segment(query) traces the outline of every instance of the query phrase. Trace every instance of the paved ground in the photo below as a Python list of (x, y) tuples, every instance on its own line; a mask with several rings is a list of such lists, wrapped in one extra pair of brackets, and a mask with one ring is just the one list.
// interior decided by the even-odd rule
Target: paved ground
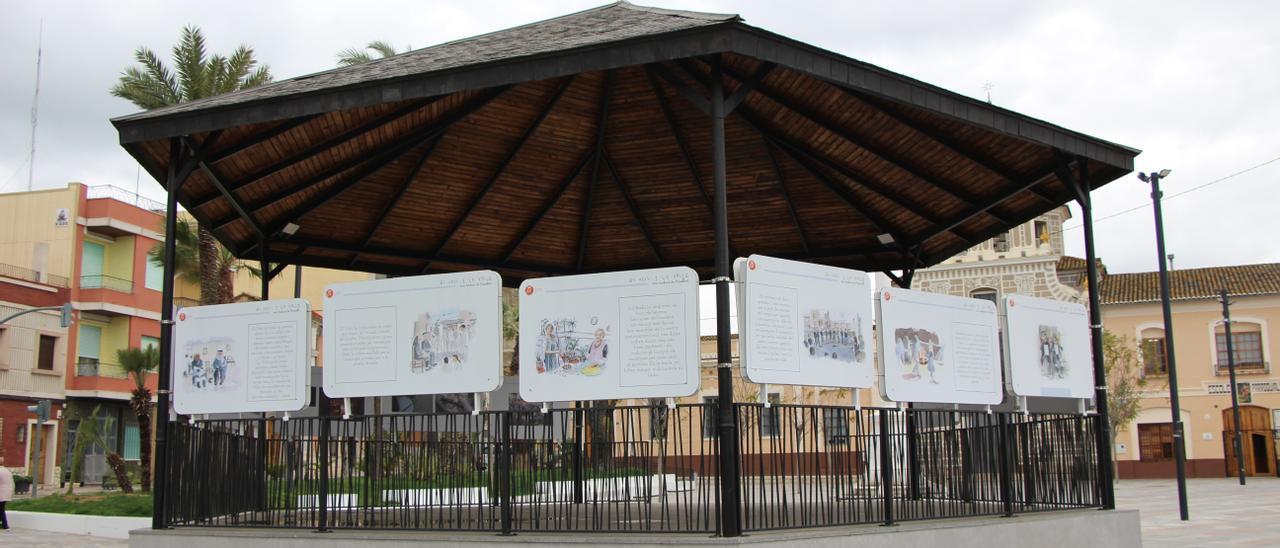
[[(1188, 479), (1188, 495), (1191, 521), (1179, 521), (1176, 485), (1172, 480), (1123, 480), (1117, 484), (1117, 507), (1138, 509), (1141, 513), (1144, 545), (1152, 547), (1181, 546), (1280, 546), (1280, 477), (1248, 478), (1248, 484), (1242, 488), (1234, 479)], [(0, 546), (63, 547), (101, 547), (122, 548), (128, 546), (127, 541), (84, 536), (15, 529), (0, 533)]]
[(1117, 483), (1117, 507), (1140, 509), (1144, 545), (1151, 547), (1180, 546), (1280, 546), (1280, 477), (1253, 477), (1247, 479), (1247, 485), (1242, 487), (1236, 479), (1188, 479), (1189, 522), (1181, 522), (1179, 516), (1176, 483), (1172, 480), (1123, 480)]
[(123, 548), (128, 546), (128, 542), (124, 540), (110, 539), (80, 535), (73, 535), (23, 529), (11, 529), (7, 531), (0, 531), (0, 546), (29, 547), (78, 547), (85, 548), (96, 547)]

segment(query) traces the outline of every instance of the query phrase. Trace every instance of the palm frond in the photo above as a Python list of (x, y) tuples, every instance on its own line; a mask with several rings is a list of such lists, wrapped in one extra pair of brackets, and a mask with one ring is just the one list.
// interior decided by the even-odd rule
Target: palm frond
[(372, 59), (368, 52), (353, 48), (349, 48), (338, 52), (338, 66), (349, 66), (368, 62)]
[(248, 89), (260, 86), (271, 82), (274, 78), (271, 74), (269, 65), (263, 65), (259, 66), (254, 72), (240, 81), (237, 89)]
[(254, 51), (251, 47), (241, 44), (227, 59), (227, 68), (226, 75), (228, 79), (233, 85), (237, 85), (247, 77), (250, 76), (256, 62)]
[(143, 109), (151, 109), (173, 104), (173, 96), (170, 89), (162, 82), (156, 80), (149, 74), (143, 72), (135, 67), (130, 67), (121, 76), (118, 82), (110, 90), (111, 95), (125, 99)]
[(147, 373), (155, 371), (159, 366), (159, 352), (153, 345), (145, 348), (126, 348), (117, 350), (117, 358), (121, 369), (132, 378), (138, 391), (146, 390), (145, 382)]
[(396, 47), (387, 42), (380, 40), (376, 40), (367, 44), (366, 49), (372, 50), (380, 54), (380, 57), (390, 57), (398, 54)]
[(209, 81), (206, 72), (206, 49), (205, 40), (199, 28), (193, 25), (187, 25), (183, 30), (179, 44), (174, 46), (173, 55), (178, 73), (184, 101), (199, 99), (210, 95)]
[(140, 47), (135, 52), (135, 59), (140, 63), (151, 78), (160, 83), (167, 89), (170, 98), (176, 103), (181, 96), (181, 90), (177, 80), (173, 74), (164, 64), (154, 52), (148, 48)]
[[(176, 222), (175, 233), (175, 269), (178, 278), (192, 284), (200, 284), (200, 269), (198, 253), (198, 237), (196, 228), (190, 220), (180, 217)], [(164, 267), (163, 247), (162, 243), (158, 243), (148, 252), (149, 258), (153, 264)]]

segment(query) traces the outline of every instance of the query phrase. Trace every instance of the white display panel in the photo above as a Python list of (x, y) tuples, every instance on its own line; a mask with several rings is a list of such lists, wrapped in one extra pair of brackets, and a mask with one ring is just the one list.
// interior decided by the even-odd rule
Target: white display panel
[(1003, 392), (996, 306), (991, 301), (894, 288), (883, 288), (876, 294), (877, 332), (882, 395), (890, 401), (995, 405), (1003, 401)]
[(1093, 380), (1090, 337), (1087, 310), (1085, 305), (1020, 295), (1007, 295), (1003, 301), (1005, 314), (1005, 361), (1013, 393), (1022, 396), (1064, 397), (1085, 399), (1093, 397)]
[(501, 384), (502, 338), (501, 277), (493, 271), (476, 271), (335, 284), (325, 289), (323, 389), (330, 398), (493, 391)]
[(747, 378), (757, 383), (857, 388), (873, 386), (875, 381), (871, 344), (873, 308), (868, 275), (861, 271), (793, 261), (753, 254), (748, 259), (735, 261), (736, 278), (741, 282), (738, 315), (742, 364)]
[(310, 305), (304, 298), (203, 306), (185, 307), (176, 313), (172, 375), (175, 412), (188, 415), (222, 413), (296, 411), (307, 406), (309, 393), (310, 323)]
[(686, 266), (656, 269), (534, 279), (524, 282), (520, 288), (520, 394), (526, 401), (535, 402), (689, 396), (699, 389), (698, 280), (696, 272)]

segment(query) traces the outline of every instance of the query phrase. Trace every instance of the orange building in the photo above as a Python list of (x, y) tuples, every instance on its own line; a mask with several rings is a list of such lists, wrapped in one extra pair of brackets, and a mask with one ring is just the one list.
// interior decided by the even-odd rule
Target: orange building
[[(1280, 374), (1271, 368), (1272, 352), (1280, 346), (1274, 327), (1280, 325), (1280, 263), (1175, 270), (1170, 273), (1174, 343), (1188, 475), (1203, 477), (1234, 475), (1237, 469), (1231, 435), (1233, 418), (1225, 332), (1219, 290), (1226, 289), (1231, 293), (1232, 338), (1240, 403), (1244, 464), (1247, 475), (1279, 475), (1276, 457), (1276, 428), (1280, 426)], [(1137, 346), (1146, 383), (1138, 417), (1115, 433), (1115, 448), (1120, 477), (1174, 477), (1172, 414), (1169, 397), (1167, 352), (1157, 272), (1107, 275), (1100, 288), (1105, 329)]]

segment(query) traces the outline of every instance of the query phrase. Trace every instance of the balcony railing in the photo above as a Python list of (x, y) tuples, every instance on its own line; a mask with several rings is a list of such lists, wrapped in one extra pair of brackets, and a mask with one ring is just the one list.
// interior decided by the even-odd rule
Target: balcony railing
[(133, 281), (106, 275), (88, 275), (80, 277), (80, 289), (107, 289), (119, 292), (132, 294), (133, 290)]
[(124, 372), (120, 365), (107, 362), (102, 362), (98, 359), (85, 357), (79, 357), (77, 361), (76, 374), (83, 377), (99, 377), (123, 379), (128, 378), (128, 374)]
[(0, 276), (24, 280), (63, 288), (68, 287), (68, 278), (61, 276), (45, 273), (9, 264), (0, 263)]
[[(1237, 374), (1259, 374), (1268, 372), (1270, 369), (1268, 360), (1261, 362), (1237, 363), (1234, 366)], [(1215, 370), (1217, 375), (1229, 375), (1229, 365), (1225, 363), (1215, 364)]]
[(165, 208), (165, 204), (142, 196), (133, 192), (113, 186), (108, 185), (92, 186), (87, 189), (87, 199), (111, 199), (151, 211), (162, 212)]

